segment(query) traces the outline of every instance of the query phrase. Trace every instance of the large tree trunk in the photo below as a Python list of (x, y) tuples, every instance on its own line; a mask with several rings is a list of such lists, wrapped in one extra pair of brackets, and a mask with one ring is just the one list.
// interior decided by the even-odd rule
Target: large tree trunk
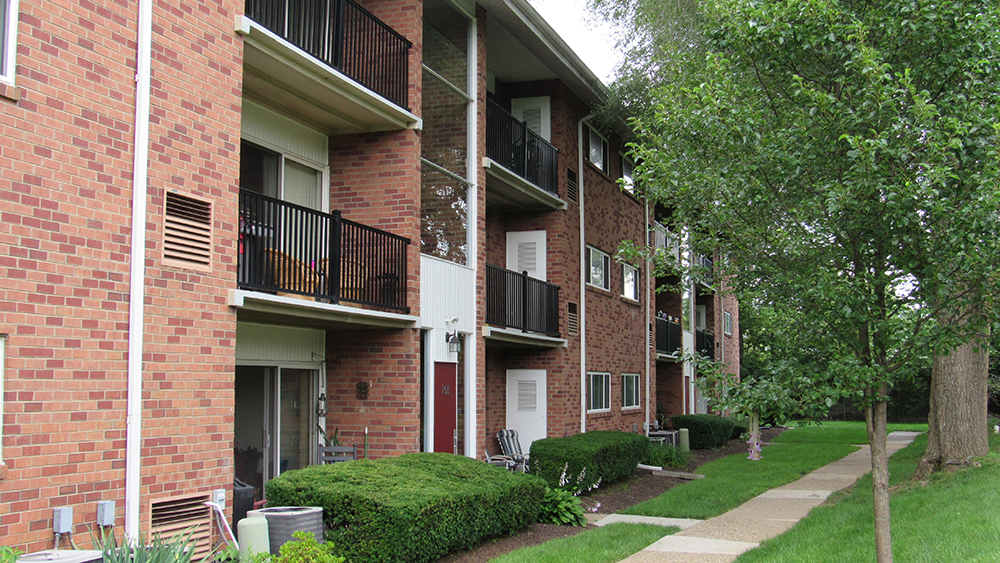
[(887, 405), (885, 401), (886, 387), (883, 385), (874, 398), (876, 402), (866, 407), (866, 420), (871, 452), (874, 528), (877, 563), (893, 563), (893, 554), (891, 540), (891, 520), (890, 516), (888, 455), (886, 446), (887, 426)]
[(987, 387), (989, 362), (988, 335), (956, 348), (945, 356), (937, 356), (933, 359), (930, 398), (928, 445), (915, 476), (921, 479), (933, 472), (957, 468), (966, 464), (973, 457), (988, 455), (989, 451), (986, 420), (987, 412)]

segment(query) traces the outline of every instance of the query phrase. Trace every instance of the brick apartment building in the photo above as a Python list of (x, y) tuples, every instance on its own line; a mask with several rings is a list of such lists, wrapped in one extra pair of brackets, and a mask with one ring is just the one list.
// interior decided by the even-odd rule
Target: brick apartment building
[(694, 371), (675, 350), (709, 350), (738, 374), (738, 306), (731, 298), (691, 283), (684, 292), (659, 292), (648, 263), (621, 263), (615, 256), (620, 241), (647, 241), (684, 259), (668, 232), (648, 229), (659, 212), (618, 186), (632, 171), (617, 133), (598, 127), (590, 115), (605, 87), (524, 0), (307, 0), (58, 3), (44, 0), (0, 0), (0, 347), (0, 543), (32, 552), (53, 547), (53, 510), (69, 509), (77, 544), (86, 543), (101, 502), (113, 501), (114, 524), (133, 536), (163, 527), (172, 513), (204, 518), (203, 502), (222, 490), (231, 508), (234, 475), (258, 489), (279, 473), (313, 463), (324, 432), (374, 458), (416, 451), (446, 451), (479, 458), (496, 451), (498, 429), (517, 428), (524, 448), (537, 438), (605, 428), (643, 433), (658, 413), (704, 412), (693, 385)]

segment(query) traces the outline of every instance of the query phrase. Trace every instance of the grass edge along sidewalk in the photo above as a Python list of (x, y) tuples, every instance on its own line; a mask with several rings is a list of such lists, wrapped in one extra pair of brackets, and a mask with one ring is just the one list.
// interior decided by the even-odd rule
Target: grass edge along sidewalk
[(663, 537), (677, 532), (678, 528), (641, 524), (617, 523), (602, 527), (589, 529), (573, 536), (556, 539), (537, 545), (519, 549), (490, 560), (491, 563), (563, 563), (571, 561), (575, 563), (615, 563), (643, 549)]
[[(919, 436), (913, 443), (890, 458), (892, 541), (896, 560), (909, 563), (937, 563), (942, 561), (991, 562), (1000, 561), (1000, 521), (992, 517), (1000, 503), (1000, 489), (995, 484), (1000, 481), (1000, 435), (990, 433), (990, 456), (975, 460), (972, 466), (947, 474), (936, 474), (925, 482), (911, 481), (916, 464), (926, 447), (926, 434)], [(873, 519), (871, 501), (871, 479), (869, 474), (860, 479), (854, 486), (834, 496), (824, 505), (816, 508), (793, 528), (741, 556), (737, 563), (801, 563), (840, 563), (844, 561), (874, 561)]]
[[(844, 444), (778, 443), (764, 446), (761, 460), (754, 462), (748, 461), (745, 454), (736, 454), (713, 461), (700, 467), (696, 472), (707, 477), (672, 488), (656, 498), (640, 503), (621, 512), (625, 514), (673, 518), (707, 519), (724, 513), (769, 490), (794, 481), (815, 469), (842, 458), (859, 448)], [(796, 432), (792, 429), (784, 433)]]

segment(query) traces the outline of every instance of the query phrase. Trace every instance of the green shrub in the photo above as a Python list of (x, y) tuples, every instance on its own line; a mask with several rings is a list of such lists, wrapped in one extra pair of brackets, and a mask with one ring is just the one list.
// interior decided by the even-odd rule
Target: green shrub
[(677, 415), (671, 418), (674, 429), (685, 428), (689, 429), (689, 444), (691, 449), (713, 449), (723, 446), (730, 438), (733, 431), (733, 419), (716, 415), (697, 414), (693, 415)]
[(643, 460), (643, 464), (661, 467), (681, 468), (686, 466), (689, 458), (688, 453), (671, 444), (661, 443), (656, 444), (651, 444)]
[(587, 523), (581, 501), (576, 495), (569, 491), (563, 489), (547, 487), (541, 503), (541, 509), (537, 521), (545, 523), (566, 524), (586, 527)]
[(8, 546), (0, 546), (0, 563), (15, 563), (23, 552)]
[(335, 542), (337, 554), (354, 563), (377, 562), (420, 562), (433, 561), (452, 551), (471, 548), (486, 538), (514, 533), (536, 520), (546, 484), (531, 475), (514, 473), (466, 457), (439, 453), (414, 453), (398, 457), (314, 466), (286, 472), (267, 483), (266, 496), (269, 506), (323, 506), (328, 538)]
[(741, 439), (744, 434), (749, 434), (749, 421), (745, 419), (739, 419), (733, 418), (733, 429), (729, 439)]
[(561, 438), (549, 438), (533, 441), (530, 452), (531, 473), (541, 477), (554, 489), (563, 485), (559, 482), (566, 477), (573, 481), (579, 480), (577, 487), (581, 490), (589, 489), (600, 483), (612, 483), (633, 474), (638, 463), (644, 457), (650, 441), (644, 435), (615, 431), (593, 431)]

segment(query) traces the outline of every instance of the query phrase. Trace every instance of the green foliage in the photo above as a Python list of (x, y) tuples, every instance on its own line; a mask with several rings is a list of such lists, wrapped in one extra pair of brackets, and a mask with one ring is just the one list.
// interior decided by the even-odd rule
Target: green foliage
[(583, 478), (571, 477), (580, 481), (576, 485), (579, 490), (589, 489), (598, 483), (612, 483), (633, 474), (638, 463), (644, 456), (649, 444), (648, 438), (639, 434), (611, 431), (592, 431), (561, 438), (546, 438), (533, 442), (530, 450), (531, 473), (540, 477), (551, 487), (557, 488), (566, 485), (561, 482), (568, 476), (583, 476)]
[(749, 433), (749, 421), (745, 419), (732, 418), (733, 425), (733, 429), (731, 434), (730, 439), (741, 439), (742, 436)]
[(536, 521), (545, 485), (541, 480), (530, 475), (515, 473), (461, 456), (437, 453), (413, 453), (398, 457), (309, 467), (284, 473), (267, 484), (268, 503), (278, 506), (321, 506), (324, 510), (324, 522), (330, 531), (329, 538), (335, 541), (337, 554), (355, 563), (375, 561), (412, 562), (432, 561), (452, 551), (467, 549), (490, 537), (512, 533)]
[(141, 537), (134, 545), (126, 543), (120, 544), (114, 535), (107, 536), (100, 539), (94, 538), (94, 542), (102, 552), (104, 563), (190, 563), (195, 549), (194, 543), (189, 534), (166, 539), (157, 535), (148, 541)]
[(539, 522), (565, 525), (586, 526), (587, 522), (582, 504), (578, 496), (567, 490), (556, 488), (546, 487), (545, 494), (542, 500), (538, 518)]
[(287, 542), (280, 547), (278, 556), (270, 558), (271, 563), (343, 563), (346, 559), (334, 555), (335, 546), (331, 543), (320, 544), (316, 540), (314, 534), (302, 531), (293, 532), (294, 541)]
[(0, 546), (0, 563), (14, 563), (18, 560), (19, 556), (23, 554), (20, 550), (7, 546)]
[(689, 457), (688, 453), (671, 444), (661, 443), (654, 443), (648, 448), (647, 453), (642, 462), (643, 464), (661, 467), (681, 468), (687, 465)]
[(689, 432), (689, 444), (691, 449), (713, 449), (723, 446), (732, 438), (734, 422), (732, 418), (705, 414), (698, 414), (694, 415), (675, 415), (670, 419), (674, 429), (687, 428)]
[(663, 537), (680, 530), (676, 528), (642, 524), (613, 523), (607, 526), (585, 530), (581, 533), (571, 537), (560, 538), (537, 545), (520, 549), (491, 560), (491, 563), (616, 563), (643, 549)]

